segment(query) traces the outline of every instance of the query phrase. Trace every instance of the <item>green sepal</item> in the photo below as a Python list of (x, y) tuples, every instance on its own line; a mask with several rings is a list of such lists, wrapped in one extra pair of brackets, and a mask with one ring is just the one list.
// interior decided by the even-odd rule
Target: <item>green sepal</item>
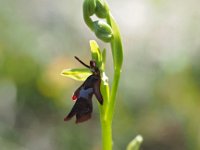
[(89, 75), (90, 76), (92, 74), (90, 70), (86, 68), (78, 68), (74, 69), (64, 69), (61, 73), (62, 76), (68, 77), (78, 81), (85, 81)]

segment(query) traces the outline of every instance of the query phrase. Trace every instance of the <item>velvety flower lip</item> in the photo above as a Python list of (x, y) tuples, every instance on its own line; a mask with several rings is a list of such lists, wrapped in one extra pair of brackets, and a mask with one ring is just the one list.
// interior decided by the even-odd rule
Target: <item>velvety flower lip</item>
[(77, 57), (75, 57), (79, 62), (92, 71), (92, 75), (89, 76), (84, 82), (74, 93), (72, 97), (72, 100), (76, 101), (73, 107), (70, 112), (64, 119), (64, 121), (68, 121), (69, 120), (74, 116), (76, 115), (76, 123), (78, 123), (86, 121), (91, 118), (92, 114), (93, 107), (92, 104), (92, 96), (95, 95), (100, 104), (103, 105), (103, 98), (100, 90), (101, 80), (100, 72), (97, 66), (96, 67), (96, 62), (92, 60), (91, 62), (90, 60), (90, 66), (87, 65), (83, 62)]

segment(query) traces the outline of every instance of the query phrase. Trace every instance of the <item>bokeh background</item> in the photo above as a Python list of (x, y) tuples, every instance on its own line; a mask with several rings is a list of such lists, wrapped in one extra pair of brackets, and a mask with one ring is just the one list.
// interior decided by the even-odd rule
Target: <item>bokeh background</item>
[[(101, 48), (107, 48), (108, 52), (107, 63), (108, 76), (112, 77), (112, 63), (109, 45), (103, 43), (96, 39), (94, 35), (85, 24), (82, 17), (82, 0), (16, 0), (0, 0), (0, 150), (101, 150), (101, 136), (97, 101), (93, 99), (94, 109), (92, 120), (76, 126), (74, 119), (67, 123), (63, 121), (64, 116), (68, 113), (73, 105), (71, 98), (72, 92), (82, 83), (60, 76), (60, 72), (65, 68), (82, 67), (72, 56), (77, 55), (86, 62), (90, 61), (89, 40), (94, 39), (100, 44)], [(111, 10), (119, 25), (123, 39), (124, 49), (124, 63), (113, 123), (114, 150), (124, 150), (129, 141), (133, 139), (137, 134), (141, 134), (144, 139), (141, 150), (200, 150), (200, 144), (200, 21), (200, 4), (198, 0), (134, 0), (114, 1), (108, 0)]]

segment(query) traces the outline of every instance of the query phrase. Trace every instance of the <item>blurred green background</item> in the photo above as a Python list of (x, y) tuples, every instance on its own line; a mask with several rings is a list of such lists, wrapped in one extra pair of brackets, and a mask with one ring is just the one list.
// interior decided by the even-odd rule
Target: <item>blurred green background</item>
[[(93, 99), (94, 109), (92, 120), (76, 126), (74, 119), (69, 122), (64, 122), (63, 118), (70, 110), (73, 104), (71, 98), (72, 92), (82, 83), (60, 76), (62, 69), (82, 66), (72, 56), (77, 55), (86, 62), (90, 61), (89, 40), (94, 39), (100, 44), (101, 48), (107, 47), (108, 51), (107, 64), (108, 76), (112, 77), (112, 61), (108, 46), (96, 39), (93, 33), (89, 31), (82, 18), (82, 0), (71, 1), (67, 0), (0, 0), (0, 150), (101, 150), (101, 136), (97, 101)], [(200, 12), (198, 0), (146, 0), (134, 0), (114, 1), (108, 0), (111, 9), (120, 27), (124, 45), (124, 63), (113, 123), (114, 150), (124, 150), (129, 141), (133, 139), (137, 134), (141, 134), (144, 138), (141, 150), (200, 150), (200, 39)]]

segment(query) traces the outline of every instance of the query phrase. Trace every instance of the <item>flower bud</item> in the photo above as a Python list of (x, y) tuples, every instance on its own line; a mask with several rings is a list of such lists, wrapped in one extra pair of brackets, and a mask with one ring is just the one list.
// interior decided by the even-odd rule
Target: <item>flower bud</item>
[(96, 4), (96, 0), (85, 0), (83, 4), (83, 9), (84, 13), (88, 15), (88, 17), (93, 15), (95, 12)]
[(97, 21), (93, 22), (95, 35), (100, 39), (104, 41), (105, 42), (110, 42), (113, 36), (112, 28), (106, 23), (100, 20), (101, 21)]
[(95, 12), (96, 16), (98, 16), (100, 18), (106, 18), (108, 14), (108, 8), (105, 2), (103, 1), (105, 0), (96, 0), (96, 7)]

